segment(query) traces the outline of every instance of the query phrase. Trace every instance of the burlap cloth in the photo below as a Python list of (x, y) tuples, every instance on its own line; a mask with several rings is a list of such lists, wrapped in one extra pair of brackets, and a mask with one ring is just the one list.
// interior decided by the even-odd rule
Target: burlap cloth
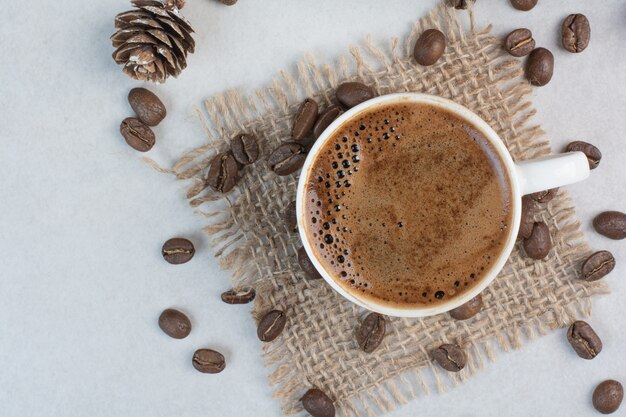
[[(209, 140), (207, 144), (183, 156), (170, 170), (160, 169), (192, 183), (186, 195), (192, 207), (209, 221), (204, 229), (223, 268), (231, 272), (233, 285), (254, 284), (258, 293), (252, 313), (256, 319), (271, 308), (283, 309), (289, 318), (283, 334), (275, 341), (263, 345), (265, 363), (271, 370), (270, 381), (286, 415), (301, 412), (300, 397), (309, 387), (318, 386), (334, 399), (339, 415), (378, 415), (416, 397), (466, 380), (488, 360), (495, 360), (497, 351), (521, 347), (523, 343), (590, 313), (590, 296), (607, 291), (603, 283), (586, 283), (577, 279), (581, 261), (591, 252), (582, 236), (571, 200), (563, 190), (537, 216), (549, 225), (555, 246), (546, 260), (534, 261), (525, 257), (518, 244), (501, 274), (483, 293), (485, 309), (472, 319), (459, 322), (444, 314), (423, 319), (389, 318), (387, 334), (382, 345), (371, 355), (360, 351), (353, 335), (366, 311), (344, 300), (322, 280), (307, 281), (297, 264), (296, 251), (301, 246), (298, 234), (288, 232), (283, 220), (284, 209), (295, 197), (298, 175), (279, 177), (269, 170), (265, 160), (273, 148), (289, 138), (293, 115), (304, 96), (314, 97), (323, 107), (334, 101), (334, 88), (343, 81), (358, 80), (374, 87), (379, 94), (409, 91), (422, 92), (447, 97), (472, 109), (496, 130), (516, 160), (532, 158), (551, 152), (540, 128), (530, 123), (535, 111), (528, 99), (532, 89), (522, 76), (523, 60), (513, 59), (501, 49), (501, 40), (490, 35), (490, 27), (480, 31), (465, 30), (459, 19), (466, 14), (441, 5), (415, 24), (410, 35), (379, 48), (368, 37), (362, 46), (349, 48), (350, 58), (341, 57), (335, 65), (319, 65), (309, 56), (297, 64), (297, 73), (283, 71), (271, 86), (248, 96), (232, 91), (206, 99), (203, 109), (197, 109)], [(214, 153), (228, 149), (229, 138), (242, 131), (254, 133), (258, 137), (263, 157), (253, 165), (245, 168), (236, 190), (223, 196), (207, 188), (202, 178)], [(419, 32), (434, 27), (444, 31), (449, 42), (443, 57), (432, 68), (414, 64), (410, 54)], [(469, 356), (466, 368), (457, 374), (441, 370), (431, 360), (428, 351), (443, 342), (453, 342), (463, 346)]]

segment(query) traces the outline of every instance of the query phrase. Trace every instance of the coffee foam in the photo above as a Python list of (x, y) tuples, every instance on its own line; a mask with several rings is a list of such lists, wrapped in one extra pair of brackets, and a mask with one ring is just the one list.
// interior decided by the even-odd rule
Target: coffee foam
[(370, 298), (379, 303), (408, 308), (418, 305), (435, 305), (459, 296), (479, 283), (497, 260), (510, 235), (512, 191), (504, 164), (497, 152), (480, 131), (464, 119), (437, 107), (414, 103), (380, 105), (363, 112), (340, 126), (322, 147), (308, 174), (304, 214), (308, 237), (318, 261), (342, 287), (361, 298)]

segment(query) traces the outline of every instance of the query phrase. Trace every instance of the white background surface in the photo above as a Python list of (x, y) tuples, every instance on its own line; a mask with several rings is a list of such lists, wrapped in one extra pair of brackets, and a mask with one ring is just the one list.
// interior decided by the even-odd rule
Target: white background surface
[[(125, 0), (65, 0), (24, 2), (1, 0), (0, 31), (0, 368), (0, 416), (180, 416), (280, 415), (278, 402), (273, 399), (248, 306), (228, 306), (219, 301), (219, 293), (229, 287), (228, 275), (220, 270), (199, 230), (203, 223), (185, 203), (183, 185), (146, 167), (118, 134), (119, 121), (132, 114), (125, 98), (129, 89), (140, 84), (125, 77), (110, 58), (113, 16), (129, 7)], [(612, 241), (594, 233), (589, 222), (600, 210), (626, 210), (625, 150), (626, 70), (626, 3), (620, 1), (548, 0), (526, 14), (513, 10), (505, 0), (479, 0), (476, 10), (479, 23), (492, 23), (498, 36), (520, 26), (531, 27), (539, 44), (554, 51), (557, 66), (551, 84), (534, 92), (538, 118), (557, 150), (573, 139), (589, 140), (600, 147), (605, 157), (587, 182), (570, 187), (592, 247), (613, 251), (619, 265), (607, 279), (614, 293), (596, 300), (591, 323), (604, 340), (604, 351), (593, 361), (580, 360), (565, 341), (565, 331), (557, 331), (517, 351), (501, 355), (467, 383), (444, 394), (419, 399), (389, 415), (394, 416), (591, 416), (590, 396), (595, 384), (608, 377), (626, 382), (626, 362), (623, 299), (626, 289), (626, 241)], [(155, 130), (159, 141), (150, 156), (168, 164), (203, 141), (203, 133), (190, 107), (209, 95), (233, 87), (247, 91), (264, 84), (281, 68), (292, 68), (296, 59), (309, 49), (330, 61), (369, 31), (379, 39), (406, 34), (413, 22), (437, 2), (433, 0), (356, 0), (332, 1), (244, 0), (230, 9), (211, 0), (189, 0), (184, 13), (196, 27), (197, 50), (180, 78), (155, 89), (168, 107), (169, 116)], [(578, 56), (564, 52), (558, 45), (561, 20), (574, 11), (588, 15), (593, 29), (590, 48)], [(184, 340), (169, 339), (157, 327), (157, 315), (166, 307), (177, 307), (189, 314), (195, 330)], [(199, 249), (192, 263), (171, 267), (160, 258), (161, 242), (175, 235), (189, 236)], [(200, 375), (189, 362), (194, 349), (210, 346), (225, 353), (228, 368), (220, 375)]]

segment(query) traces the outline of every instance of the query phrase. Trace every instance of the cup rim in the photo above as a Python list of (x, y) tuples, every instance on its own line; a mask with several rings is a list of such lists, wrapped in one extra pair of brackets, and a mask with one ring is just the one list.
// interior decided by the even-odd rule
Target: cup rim
[[(503, 268), (515, 244), (521, 216), (521, 201), (520, 186), (516, 171), (516, 166), (507, 148), (497, 133), (480, 117), (464, 106), (448, 99), (437, 96), (421, 93), (397, 93), (379, 96), (364, 102), (348, 110), (330, 124), (318, 138), (309, 152), (302, 168), (298, 183), (296, 199), (296, 207), (298, 231), (304, 248), (311, 261), (320, 274), (329, 285), (346, 299), (366, 309), (386, 315), (398, 317), (425, 317), (447, 312), (465, 303), (478, 295), (491, 283)], [(432, 307), (394, 307), (377, 303), (372, 300), (360, 298), (350, 293), (334, 280), (317, 259), (306, 232), (307, 228), (304, 222), (304, 198), (307, 180), (314, 160), (325, 143), (340, 126), (360, 113), (373, 107), (390, 103), (399, 103), (404, 102), (428, 104), (444, 109), (466, 120), (475, 127), (479, 129), (494, 147), (503, 161), (507, 171), (508, 178), (511, 184), (511, 195), (512, 223), (508, 240), (499, 257), (481, 282), (463, 295)]]

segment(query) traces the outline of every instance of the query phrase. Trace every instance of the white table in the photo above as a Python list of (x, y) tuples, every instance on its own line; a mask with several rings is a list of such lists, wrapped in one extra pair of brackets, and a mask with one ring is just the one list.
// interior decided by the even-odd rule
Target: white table
[[(3, 1), (0, 19), (0, 175), (0, 415), (8, 417), (39, 416), (220, 416), (241, 415), (278, 416), (281, 412), (269, 386), (248, 306), (228, 306), (219, 301), (219, 293), (229, 287), (228, 274), (220, 270), (200, 231), (204, 221), (194, 215), (184, 199), (184, 185), (145, 166), (118, 135), (119, 121), (132, 114), (125, 97), (129, 89), (140, 84), (125, 77), (110, 58), (113, 15), (130, 7), (122, 0)], [(539, 45), (549, 47), (556, 56), (556, 71), (551, 84), (534, 92), (537, 117), (557, 150), (576, 138), (597, 144), (606, 156), (587, 182), (569, 187), (592, 246), (613, 251), (619, 264), (608, 279), (614, 294), (596, 300), (591, 323), (604, 340), (604, 352), (591, 362), (578, 358), (567, 344), (564, 331), (557, 331), (515, 352), (504, 354), (465, 384), (444, 394), (418, 399), (389, 416), (467, 416), (594, 415), (589, 401), (594, 385), (609, 376), (626, 382), (626, 365), (623, 297), (626, 291), (626, 241), (612, 241), (595, 234), (589, 225), (595, 213), (608, 209), (626, 210), (626, 136), (626, 61), (624, 45), (626, 4), (621, 0), (585, 1), (548, 0), (527, 14), (513, 10), (506, 0), (479, 0), (476, 10), (479, 23), (494, 23), (494, 33), (502, 35), (517, 27), (531, 27)], [(408, 32), (412, 23), (434, 5), (436, 0), (346, 0), (342, 1), (244, 0), (230, 9), (211, 0), (189, 0), (184, 12), (196, 27), (197, 50), (180, 78), (156, 89), (168, 107), (169, 117), (156, 129), (159, 142), (150, 155), (165, 164), (203, 142), (203, 133), (191, 108), (209, 95), (234, 87), (247, 91), (265, 84), (279, 69), (291, 67), (308, 50), (330, 61), (369, 32), (382, 39)], [(574, 56), (558, 47), (561, 20), (574, 11), (588, 15), (593, 29), (589, 50)], [(165, 337), (155, 323), (161, 310), (174, 305), (190, 315), (195, 329), (187, 339), (177, 341)], [(161, 242), (175, 235), (191, 236), (199, 251), (191, 263), (171, 267), (160, 258)], [(225, 353), (228, 366), (221, 375), (200, 375), (189, 362), (194, 350), (208, 345)]]

